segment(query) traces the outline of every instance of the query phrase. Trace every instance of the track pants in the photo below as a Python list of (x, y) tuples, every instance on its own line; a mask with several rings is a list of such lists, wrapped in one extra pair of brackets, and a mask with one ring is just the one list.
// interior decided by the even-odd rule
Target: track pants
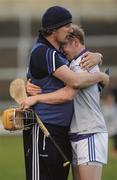
[[(33, 127), (27, 130), (24, 130), (23, 134), (24, 146), (25, 161), (26, 173), (26, 180), (67, 180), (69, 171), (69, 166), (65, 167), (63, 167), (63, 160), (61, 156), (52, 143), (49, 138), (45, 138), (45, 137), (37, 124), (36, 123)], [(71, 152), (71, 148), (68, 135), (68, 128), (59, 126), (51, 125), (49, 125), (45, 124), (48, 129), (51, 135), (59, 146), (60, 146), (63, 151), (69, 160), (71, 161), (72, 157)]]

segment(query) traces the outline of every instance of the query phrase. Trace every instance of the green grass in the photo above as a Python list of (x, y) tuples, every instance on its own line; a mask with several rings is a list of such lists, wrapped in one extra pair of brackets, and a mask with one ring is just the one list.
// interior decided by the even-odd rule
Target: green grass
[(13, 136), (0, 136), (0, 180), (25, 180), (24, 163), (23, 151), (22, 144), (22, 139), (21, 137)]
[(113, 154), (113, 143), (112, 139), (109, 139), (109, 158), (108, 163), (105, 167), (104, 165), (103, 172), (102, 180), (117, 180), (117, 152)]
[[(22, 141), (22, 137), (18, 136), (0, 136), (0, 180), (25, 180), (24, 162), (23, 150)], [(102, 180), (117, 180), (117, 158), (113, 158), (112, 155), (112, 140), (109, 145), (109, 160), (108, 165), (104, 167), (103, 171), (103, 175)], [(70, 172), (69, 180), (72, 180), (71, 174)]]

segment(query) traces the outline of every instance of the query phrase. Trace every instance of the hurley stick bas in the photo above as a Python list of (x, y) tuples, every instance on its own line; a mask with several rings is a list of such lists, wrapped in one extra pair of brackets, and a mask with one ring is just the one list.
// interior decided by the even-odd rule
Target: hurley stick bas
[[(13, 80), (10, 84), (9, 90), (10, 94), (11, 97), (19, 104), (21, 103), (23, 99), (27, 98), (26, 90), (25, 87), (25, 83), (23, 79), (18, 79), (20, 78)], [(40, 128), (46, 137), (48, 137), (56, 148), (57, 150), (60, 154), (63, 159), (64, 163), (63, 162), (63, 167), (64, 167), (70, 164), (70, 163), (66, 156), (62, 150), (59, 146), (55, 141), (51, 135), (48, 130), (40, 119), (34, 111), (32, 111), (35, 115), (36, 116), (36, 120)]]

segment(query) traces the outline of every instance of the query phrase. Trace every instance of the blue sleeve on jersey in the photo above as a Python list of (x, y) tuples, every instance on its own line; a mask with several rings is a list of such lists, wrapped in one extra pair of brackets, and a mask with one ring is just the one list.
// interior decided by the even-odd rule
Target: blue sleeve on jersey
[(56, 69), (62, 66), (67, 64), (67, 60), (66, 59), (61, 56), (63, 55), (61, 55), (52, 49), (49, 48), (46, 53), (46, 59), (48, 68), (48, 72), (49, 74), (53, 73)]
[(31, 73), (34, 78), (41, 79), (49, 75), (50, 74), (51, 74), (58, 68), (68, 63), (67, 59), (62, 56), (62, 54), (61, 54), (55, 50), (51, 48), (49, 48), (46, 46), (40, 46), (42, 47), (38, 47), (31, 53), (30, 57), (30, 61), (29, 63), (30, 71)]

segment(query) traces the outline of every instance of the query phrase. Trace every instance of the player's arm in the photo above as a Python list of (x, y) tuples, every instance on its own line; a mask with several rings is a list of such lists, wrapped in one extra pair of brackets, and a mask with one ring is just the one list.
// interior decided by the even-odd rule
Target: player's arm
[(39, 86), (32, 84), (30, 80), (28, 80), (26, 84), (26, 90), (28, 94), (28, 95), (33, 96), (39, 95), (38, 98), (39, 96), (38, 102), (53, 104), (57, 104), (62, 103), (69, 101), (71, 101), (78, 92), (79, 91), (68, 86), (66, 86), (60, 89), (50, 93), (43, 93), (42, 95), (42, 90)]
[(50, 63), (54, 65), (51, 66), (56, 68), (52, 69), (52, 68), (50, 69), (49, 67), (49, 72), (54, 75), (54, 76), (62, 81), (67, 85), (73, 88), (83, 88), (99, 82), (102, 81), (103, 83), (103, 80), (105, 85), (108, 81), (108, 76), (107, 76), (103, 73), (97, 73), (93, 74), (93, 75), (87, 72), (80, 73), (76, 73), (69, 69), (65, 63), (63, 63), (63, 59), (56, 51), (55, 53), (53, 52), (54, 57), (53, 55), (51, 58), (49, 58)]
[(65, 86), (65, 87), (50, 93), (43, 94), (39, 94), (38, 97), (37, 102), (40, 103), (38, 102), (53, 104), (59, 104), (67, 102), (73, 100), (73, 99), (76, 94), (77, 92), (78, 94), (78, 90), (72, 88), (68, 86)]
[(71, 70), (65, 65), (62, 66), (57, 69), (56, 70), (53, 74), (54, 76), (62, 81), (69, 86), (73, 88), (82, 88), (87, 87), (96, 83), (101, 82), (105, 85), (108, 85), (109, 81), (109, 76), (104, 73), (100, 72), (95, 73), (91, 74), (93, 73), (84, 72), (80, 73), (76, 73)]
[(68, 86), (65, 86), (65, 87), (51, 93), (42, 94), (38, 94), (34, 96), (30, 96), (24, 100), (23, 100), (21, 104), (23, 108), (28, 108), (33, 105), (37, 103), (41, 103), (54, 104), (59, 104), (67, 102), (72, 100), (76, 94), (77, 92), (78, 94), (78, 90), (76, 90)]

